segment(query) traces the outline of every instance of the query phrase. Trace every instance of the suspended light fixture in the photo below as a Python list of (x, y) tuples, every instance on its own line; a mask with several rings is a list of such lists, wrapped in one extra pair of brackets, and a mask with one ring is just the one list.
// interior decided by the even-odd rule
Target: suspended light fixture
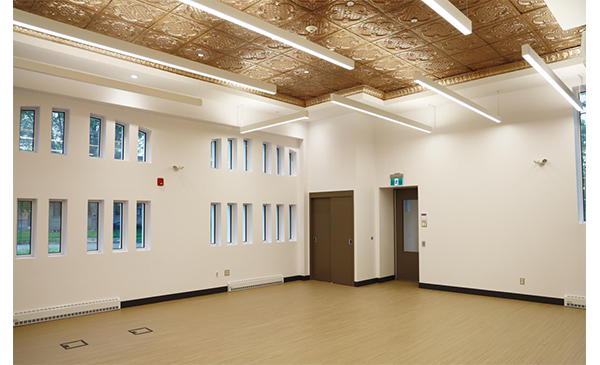
[(451, 24), (463, 34), (468, 35), (472, 33), (472, 24), (471, 20), (467, 17), (451, 3), (447, 0), (421, 0), (428, 6), (442, 17)]
[(475, 103), (452, 91), (445, 87), (438, 84), (418, 73), (415, 73), (413, 76), (414, 81), (418, 84), (465, 107), (497, 123), (501, 123), (500, 117), (494, 114), (482, 107)]
[(280, 117), (246, 126), (240, 127), (240, 133), (243, 134), (264, 129), (298, 121), (308, 119), (309, 117), (308, 111), (302, 111), (297, 113), (296, 113), (285, 116)]

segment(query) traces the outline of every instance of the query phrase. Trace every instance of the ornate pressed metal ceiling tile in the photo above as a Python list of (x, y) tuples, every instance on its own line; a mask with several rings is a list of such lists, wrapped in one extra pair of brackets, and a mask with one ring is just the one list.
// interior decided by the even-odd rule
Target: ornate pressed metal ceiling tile
[(452, 59), (453, 58), (462, 64), (467, 66), (489, 60), (501, 57), (501, 55), (490, 46), (487, 45), (482, 47), (470, 50), (469, 51), (452, 55)]
[(478, 36), (473, 33), (467, 36), (457, 36), (433, 43), (433, 45), (440, 49), (447, 54), (451, 55), (486, 45), (487, 43)]
[(475, 32), (477, 35), (488, 43), (492, 43), (511, 38), (517, 35), (527, 33), (531, 31), (525, 20), (518, 16), (478, 29)]
[(449, 77), (467, 73), (472, 71), (471, 69), (465, 66), (457, 68), (441, 72), (437, 72), (433, 74), (436, 78), (443, 79)]
[(261, 66), (266, 67), (279, 72), (287, 72), (295, 69), (301, 66), (306, 65), (304, 63), (291, 58), (284, 55), (280, 55), (275, 57), (274, 57), (260, 63)]
[(453, 59), (449, 57), (445, 57), (443, 58), (439, 58), (434, 60), (416, 63), (414, 65), (426, 72), (426, 74), (431, 74), (439, 72), (446, 71), (456, 68), (461, 67), (461, 63), (460, 63)]
[(208, 13), (186, 4), (182, 4), (173, 10), (172, 14), (178, 15), (183, 17), (200, 23), (212, 27), (214, 27), (223, 22), (222, 19)]
[(411, 31), (404, 31), (378, 41), (374, 42), (375, 44), (388, 51), (392, 53), (398, 53), (409, 50), (414, 48), (423, 46), (428, 43)]
[(421, 26), (416, 27), (412, 29), (416, 34), (430, 43), (444, 39), (461, 34), (456, 28), (444, 19), (439, 19), (428, 23)]
[(522, 13), (524, 13), (541, 7), (545, 7), (546, 5), (544, 1), (545, 0), (511, 0), (511, 1), (516, 8)]
[(371, 62), (375, 60), (380, 59), (391, 54), (380, 48), (369, 43), (363, 45), (353, 49), (348, 53), (348, 56), (357, 62), (366, 63)]
[(245, 69), (255, 65), (249, 62), (243, 61), (238, 58), (233, 57), (226, 55), (224, 57), (213, 60), (206, 63), (209, 65), (214, 66), (227, 71), (238, 73)]
[(544, 6), (544, 8), (537, 9), (529, 12), (522, 15), (522, 18), (536, 31), (547, 27), (558, 26), (558, 22), (548, 8)]
[(526, 34), (517, 36), (503, 41), (491, 44), (491, 46), (503, 56), (509, 55), (521, 52), (521, 45), (525, 44), (529, 44), (538, 54), (545, 54), (549, 52), (548, 48), (544, 44), (539, 37), (532, 32)]
[[(181, 4), (180, 1), (176, 0), (140, 0), (140, 1), (161, 9), (168, 12), (172, 11), (175, 8)], [(68, 0), (71, 1), (87, 2), (88, 0)], [(96, 1), (98, 0), (93, 0)]]
[(402, 31), (405, 29), (404, 26), (388, 17), (384, 15), (378, 15), (347, 28), (349, 31), (361, 37), (371, 41), (383, 38)]
[(245, 9), (244, 11), (260, 19), (272, 24), (279, 26), (299, 18), (308, 12), (301, 7), (287, 0), (267, 0), (265, 1), (261, 1)]
[(478, 70), (486, 69), (498, 66), (505, 64), (507, 64), (509, 61), (502, 57), (499, 58), (490, 60), (474, 64), (469, 65), (469, 69), (470, 68), (477, 71)]
[[(307, 39), (314, 42), (316, 40), (340, 30), (341, 28), (317, 14), (310, 13), (300, 17), (296, 20), (288, 23), (281, 28), (306, 38)], [(315, 27), (313, 31), (308, 27)]]
[(81, 8), (70, 3), (58, 1), (38, 1), (31, 9), (32, 13), (36, 14), (78, 27), (83, 28), (89, 24), (94, 16), (94, 12), (88, 9)]
[(240, 26), (230, 22), (223, 22), (214, 28), (222, 32), (246, 41), (250, 42), (262, 36), (260, 34), (252, 31)]
[(397, 56), (410, 63), (428, 61), (447, 56), (447, 55), (437, 48), (431, 45), (425, 45), (425, 46), (414, 48), (408, 51), (402, 52), (397, 54)]
[(387, 12), (394, 9), (405, 5), (411, 2), (413, 0), (366, 0), (366, 3), (367, 2), (379, 9), (379, 10), (383, 12)]
[(465, 10), (480, 5), (489, 1), (491, 0), (450, 0), (451, 3), (460, 10)]
[(186, 42), (191, 40), (208, 31), (211, 27), (196, 22), (192, 22), (173, 14), (169, 14), (158, 21), (155, 25), (151, 27), (151, 30), (158, 31)]
[(402, 61), (399, 57), (391, 55), (390, 56), (378, 59), (368, 64), (368, 66), (380, 72), (387, 73), (395, 71), (407, 65), (406, 62)]
[[(472, 28), (475, 29), (513, 17), (517, 16), (520, 14), (514, 7), (510, 1), (506, 0), (491, 0), (473, 8), (469, 7), (468, 14), (469, 19), (472, 21)], [(467, 10), (463, 10), (463, 14), (467, 14)]]
[(363, 0), (349, 1), (343, 0), (345, 1), (337, 1), (334, 3), (318, 9), (315, 12), (342, 27), (345, 28), (379, 14), (381, 12)]
[(291, 0), (295, 3), (307, 9), (312, 11), (323, 6), (333, 3), (336, 0)]
[(185, 58), (190, 60), (197, 61), (202, 63), (206, 63), (210, 61), (213, 61), (224, 56), (224, 54), (217, 52), (206, 47), (197, 45), (192, 43), (188, 43), (178, 49), (174, 54)]
[(364, 45), (368, 43), (367, 41), (361, 38), (346, 30), (341, 30), (333, 34), (316, 42), (316, 43), (321, 45), (331, 50), (347, 56), (350, 50)]
[(279, 74), (279, 72), (263, 67), (257, 65), (243, 70), (241, 74), (252, 78), (261, 80), (262, 81), (266, 80), (274, 76)]
[(180, 47), (184, 44), (184, 42), (176, 38), (161, 33), (148, 30), (135, 39), (133, 43), (137, 44), (160, 51), (168, 53), (171, 53)]
[(140, 35), (145, 29), (145, 28), (131, 24), (125, 21), (103, 15), (99, 15), (93, 19), (86, 29), (89, 30), (126, 41), (132, 41)]
[[(97, 12), (104, 8), (110, 1), (111, 0), (64, 0), (76, 6), (89, 9), (95, 12)], [(34, 0), (30, 1), (32, 2), (32, 3), (36, 1)]]
[(103, 13), (143, 27), (148, 28), (152, 25), (159, 19), (165, 16), (167, 13), (162, 10), (136, 0), (113, 0), (104, 8)]
[(407, 28), (412, 28), (433, 20), (441, 18), (431, 8), (421, 1), (414, 1), (406, 5), (390, 11), (387, 15)]
[(261, 0), (218, 0), (221, 2), (236, 8), (240, 10), (243, 10), (255, 4)]
[(193, 39), (193, 43), (203, 46), (205, 46), (217, 51), (221, 52), (225, 52), (234, 50), (242, 46), (247, 45), (246, 42), (238, 38), (231, 36), (226, 33), (213, 29), (211, 30), (203, 34), (194, 40)]

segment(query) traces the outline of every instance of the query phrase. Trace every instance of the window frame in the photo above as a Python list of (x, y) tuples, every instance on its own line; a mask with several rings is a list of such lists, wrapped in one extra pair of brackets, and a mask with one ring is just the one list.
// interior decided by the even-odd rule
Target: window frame
[(289, 240), (291, 242), (297, 241), (297, 205), (295, 204), (290, 204), (289, 207)]
[(271, 143), (269, 142), (263, 141), (262, 148), (262, 172), (265, 174), (271, 174), (272, 156), (271, 147)]
[(271, 230), (272, 232), (271, 213), (271, 204), (263, 204), (262, 209), (262, 239), (263, 243), (270, 243), (272, 239), (272, 235)]
[[(151, 205), (150, 201), (137, 201), (136, 204), (136, 251), (146, 251), (150, 250), (151, 237), (150, 234), (150, 227)], [(138, 246), (138, 209), (139, 205), (143, 205), (143, 213), (142, 222), (143, 224), (141, 232), (142, 232), (142, 247)]]
[(210, 238), (209, 240), (210, 246), (221, 246), (221, 236), (220, 227), (221, 221), (220, 216), (221, 204), (216, 202), (210, 202), (209, 224)]
[[(112, 218), (111, 241), (112, 242), (111, 247), (113, 252), (128, 252), (128, 213), (128, 202), (121, 200), (113, 200)], [(115, 248), (114, 243), (115, 209), (116, 204), (121, 204), (120, 229), (120, 248)]]
[(221, 153), (221, 139), (219, 138), (214, 138), (216, 139), (211, 139), (210, 150), (210, 163), (211, 169), (221, 169), (222, 162)]
[[(105, 117), (94, 114), (90, 114), (89, 120), (88, 137), (89, 135), (88, 144), (88, 157), (101, 159), (104, 158), (104, 144), (106, 131), (105, 124)], [(98, 127), (98, 139), (97, 152), (97, 156), (91, 154), (90, 151), (95, 145), (92, 145), (92, 120), (99, 120)]]
[[(114, 144), (115, 142), (113, 153), (113, 159), (119, 161), (127, 161), (129, 156), (128, 155), (128, 150), (129, 124), (118, 120), (115, 120), (115, 127)], [(122, 158), (116, 158), (117, 146), (117, 132), (116, 134), (117, 125), (123, 127), (123, 131), (121, 145), (121, 154)]]
[[(150, 142), (151, 136), (151, 131), (145, 128), (138, 126), (137, 141), (138, 141), (137, 146), (138, 144), (137, 153), (137, 162), (144, 163), (151, 163), (151, 140)], [(144, 142), (144, 151), (143, 160), (140, 160), (140, 133), (143, 133), (145, 135)]]
[(243, 141), (243, 170), (247, 172), (252, 172), (252, 139), (250, 138), (244, 138)]
[[(37, 199), (30, 199), (24, 198), (22, 199), (17, 199), (16, 210), (16, 227), (15, 232), (16, 240), (14, 248), (15, 248), (15, 253), (14, 255), (16, 259), (36, 258), (37, 238)], [(31, 202), (31, 209), (28, 222), (29, 228), (29, 253), (25, 254), (20, 254), (18, 249), (19, 245), (19, 202)]]
[(237, 245), (237, 203), (227, 203), (226, 210), (226, 241), (227, 245)]
[[(48, 256), (62, 256), (66, 255), (66, 239), (67, 209), (67, 200), (60, 200), (50, 199), (48, 208), (49, 206), (48, 213), (49, 211), (48, 220)], [(60, 227), (59, 248), (60, 248), (58, 252), (50, 252), (50, 215), (50, 208), (52, 203), (60, 203)]]
[(227, 141), (227, 169), (230, 170), (237, 170), (237, 138), (228, 138)]
[(276, 208), (275, 215), (276, 225), (275, 230), (276, 234), (275, 241), (278, 242), (285, 242), (285, 205), (283, 204), (276, 204)]
[[(39, 142), (39, 125), (40, 111), (40, 107), (21, 107), (19, 114), (19, 135), (18, 133), (19, 138), (18, 143), (19, 151), (28, 152), (32, 152), (37, 153), (39, 149), (38, 150)], [(34, 112), (33, 117), (32, 144), (32, 150), (26, 149), (21, 149), (22, 130), (23, 130), (22, 126), (23, 122), (23, 112), (30, 111)]]
[(288, 171), (289, 176), (297, 176), (297, 159), (298, 153), (295, 151), (291, 149), (288, 150), (289, 164), (289, 173)]
[[(53, 108), (51, 114), (50, 142), (50, 150), (51, 154), (58, 155), (67, 155), (67, 145), (68, 137), (67, 139), (68, 132), (69, 110), (65, 109)], [(54, 139), (52, 139), (53, 135), (54, 127), (54, 113), (62, 113), (64, 117), (63, 121), (62, 136), (62, 150), (59, 152), (54, 152), (52, 146)]]
[[(581, 114), (587, 114), (587, 107), (585, 107), (583, 112), (579, 112), (575, 109), (573, 109), (574, 113), (574, 119), (576, 155), (577, 190), (578, 208), (578, 222), (585, 225), (587, 218), (587, 190), (586, 179), (583, 174), (587, 175), (586, 169), (583, 164), (582, 141), (581, 120)], [(586, 85), (571, 88), (579, 101), (581, 98), (581, 93), (586, 92), (586, 102), (587, 100), (587, 96)], [(586, 120), (586, 127), (587, 125), (587, 118)], [(587, 147), (586, 149), (586, 156), (587, 154)]]
[(87, 242), (86, 249), (87, 254), (99, 254), (103, 253), (103, 200), (87, 200), (87, 216), (86, 221), (88, 221), (86, 225), (87, 229), (86, 239), (90, 238), (89, 222), (90, 208), (90, 204), (98, 204), (97, 213), (97, 222), (96, 226), (97, 234), (97, 246), (95, 250), (89, 250), (89, 242)]
[(252, 219), (252, 203), (245, 203), (242, 207), (242, 244), (252, 244), (253, 240), (252, 241), (253, 233), (252, 235), (253, 230)]

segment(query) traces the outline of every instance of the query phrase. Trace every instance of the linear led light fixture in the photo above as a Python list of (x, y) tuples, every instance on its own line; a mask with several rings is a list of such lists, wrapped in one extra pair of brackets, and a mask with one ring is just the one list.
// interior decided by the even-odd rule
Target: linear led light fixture
[(525, 60), (540, 74), (579, 112), (583, 112), (583, 105), (567, 87), (558, 76), (557, 76), (528, 44), (524, 44), (522, 47), (522, 55)]
[(297, 35), (283, 30), (271, 24), (261, 20), (249, 14), (215, 0), (178, 0), (181, 2), (213, 15), (280, 42), (349, 70), (354, 69), (354, 61), (351, 59), (338, 54), (324, 47), (309, 41)]
[(330, 101), (334, 104), (338, 105), (369, 115), (395, 123), (427, 133), (431, 133), (432, 129), (431, 127), (412, 120), (407, 118), (402, 117), (378, 108), (362, 103), (353, 100), (336, 94), (330, 94)]
[(413, 74), (413, 81), (420, 85), (465, 107), (497, 123), (501, 123), (500, 117), (494, 114), (482, 107), (475, 103), (452, 91), (445, 87), (440, 85), (425, 77), (418, 73)]
[(273, 95), (277, 93), (276, 85), (257, 80), (196, 62), (184, 59), (168, 54), (150, 49), (76, 27), (28, 13), (14, 8), (13, 13), (13, 25), (43, 33), (108, 51), (158, 64), (215, 80), (228, 83)]
[(463, 34), (468, 35), (472, 33), (472, 24), (471, 20), (467, 17), (451, 3), (447, 0), (421, 0), (438, 14), (451, 24)]
[(297, 113), (296, 113), (285, 116), (280, 117), (246, 126), (240, 127), (240, 133), (243, 134), (264, 129), (281, 125), (301, 120), (309, 119), (308, 111), (302, 111)]

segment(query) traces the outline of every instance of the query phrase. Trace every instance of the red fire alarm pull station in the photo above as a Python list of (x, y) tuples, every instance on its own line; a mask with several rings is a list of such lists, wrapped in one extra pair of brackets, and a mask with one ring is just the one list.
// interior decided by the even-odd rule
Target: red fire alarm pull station
[(160, 186), (164, 186), (164, 178), (157, 178), (157, 185)]

